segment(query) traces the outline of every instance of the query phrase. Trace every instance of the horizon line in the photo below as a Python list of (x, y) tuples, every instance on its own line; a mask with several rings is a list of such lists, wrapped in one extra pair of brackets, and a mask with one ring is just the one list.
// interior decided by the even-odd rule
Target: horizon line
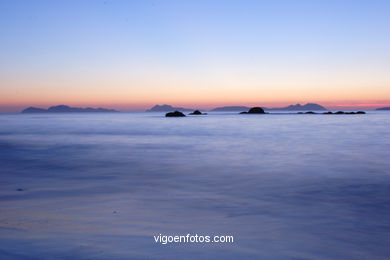
[[(0, 105), (0, 113), (4, 114), (11, 113), (19, 113), (23, 110), (29, 107), (45, 108), (46, 109), (53, 106), (66, 105), (71, 107), (94, 108), (99, 108), (114, 109), (120, 112), (144, 112), (157, 105), (169, 105), (173, 107), (180, 107), (188, 109), (198, 109), (208, 111), (212, 110), (219, 107), (238, 106), (252, 107), (257, 106), (268, 109), (272, 109), (295, 105), (299, 104), (303, 105), (308, 104), (317, 104), (322, 106), (329, 110), (345, 109), (348, 110), (358, 109), (373, 110), (384, 107), (390, 107), (390, 103), (383, 102), (379, 103), (367, 103), (349, 104), (345, 102), (338, 104), (331, 103), (327, 105), (315, 102), (297, 102), (295, 103), (291, 102), (289, 103), (285, 102), (277, 103), (281, 105), (259, 105), (260, 102), (256, 105), (252, 102), (245, 104), (222, 104), (224, 105), (216, 104), (202, 104), (200, 107), (195, 104), (184, 104), (174, 105), (166, 103), (160, 103), (152, 105), (148, 104), (141, 105), (131, 104), (70, 104), (67, 102), (50, 105), (41, 105), (37, 104), (27, 105), (22, 104), (14, 105)], [(285, 103), (285, 106), (280, 104)], [(322, 103), (328, 103), (327, 101)]]

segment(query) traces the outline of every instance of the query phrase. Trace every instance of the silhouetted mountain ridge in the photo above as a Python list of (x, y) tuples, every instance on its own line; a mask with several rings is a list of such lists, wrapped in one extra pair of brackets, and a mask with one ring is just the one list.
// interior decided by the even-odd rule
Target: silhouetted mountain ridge
[(148, 112), (161, 112), (178, 111), (193, 111), (194, 109), (185, 108), (181, 107), (174, 107), (170, 105), (165, 104), (163, 105), (156, 105), (151, 108), (145, 111)]
[(390, 110), (390, 107), (380, 107), (382, 108), (378, 108), (375, 110)]
[(251, 107), (241, 106), (225, 106), (223, 107), (218, 107), (211, 110), (212, 111), (218, 112), (229, 111), (238, 111), (249, 110), (250, 108)]
[(267, 110), (280, 110), (293, 111), (297, 111), (314, 110), (319, 110), (317, 111), (323, 110), (327, 110), (326, 108), (318, 104), (314, 103), (308, 103), (304, 105), (302, 105), (298, 103), (299, 104), (294, 105), (290, 105), (286, 107), (276, 108), (264, 108)]
[(66, 113), (93, 112), (119, 112), (113, 109), (100, 108), (94, 108), (88, 107), (84, 108), (76, 107), (72, 107), (65, 105), (60, 105), (56, 106), (52, 106), (47, 109), (35, 107), (29, 107), (20, 112), (23, 113)]
[[(277, 110), (294, 111), (318, 110), (317, 111), (323, 110), (327, 110), (326, 108), (318, 104), (314, 103), (308, 103), (304, 105), (299, 104), (286, 106), (286, 107), (275, 108), (271, 108), (261, 107), (265, 110)], [(250, 108), (251, 107), (241, 106), (225, 106), (223, 107), (218, 107), (211, 110), (212, 111), (220, 112), (225, 111), (238, 111), (249, 110)]]

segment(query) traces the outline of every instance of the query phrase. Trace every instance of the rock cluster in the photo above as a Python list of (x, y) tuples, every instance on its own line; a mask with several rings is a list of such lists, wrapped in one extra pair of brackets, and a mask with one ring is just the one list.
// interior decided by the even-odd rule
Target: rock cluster
[[(348, 112), (340, 111), (334, 112), (328, 111), (326, 112), (321, 113), (324, 114), (366, 114), (366, 112), (362, 111), (352, 112), (354, 111)], [(298, 112), (298, 114), (318, 114), (318, 113), (311, 111), (307, 111), (309, 112)]]

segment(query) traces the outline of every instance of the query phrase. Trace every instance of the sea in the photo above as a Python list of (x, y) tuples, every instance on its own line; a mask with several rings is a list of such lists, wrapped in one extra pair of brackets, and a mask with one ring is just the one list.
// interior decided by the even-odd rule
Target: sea
[[(167, 118), (161, 113), (68, 113), (46, 114), (0, 114), (0, 259), (295, 259), (390, 259), (390, 111), (368, 111), (367, 114), (345, 115), (302, 114), (279, 112), (260, 115), (240, 115), (235, 112), (211, 112), (207, 115)], [(187, 236), (230, 236), (235, 240), (227, 243), (217, 242), (156, 242), (156, 237)]]

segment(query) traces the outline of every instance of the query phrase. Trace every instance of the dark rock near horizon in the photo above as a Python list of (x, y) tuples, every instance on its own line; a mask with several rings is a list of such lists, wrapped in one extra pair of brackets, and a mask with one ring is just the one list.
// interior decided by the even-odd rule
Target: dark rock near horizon
[(97, 108), (93, 108), (89, 107), (85, 108), (76, 107), (72, 107), (65, 105), (57, 105), (59, 106), (54, 106), (50, 107), (47, 109), (33, 107), (29, 107), (23, 110), (21, 113), (64, 113), (93, 112), (119, 112), (113, 109)]
[(334, 114), (365, 114), (365, 112), (363, 111), (356, 111), (358, 112), (351, 111), (349, 112), (339, 111)]
[(265, 113), (263, 109), (260, 107), (255, 107), (251, 108), (248, 112), (248, 114), (263, 114)]
[(163, 105), (156, 105), (151, 108), (145, 111), (148, 112), (160, 112), (177, 111), (193, 111), (194, 109), (185, 108), (181, 107), (174, 107), (170, 105), (165, 104)]
[(380, 107), (382, 108), (378, 108), (375, 110), (390, 110), (390, 107)]
[(188, 115), (206, 115), (206, 113), (202, 113), (201, 111), (197, 110), (194, 111)]
[[(334, 112), (334, 113), (330, 111), (326, 111), (328, 112), (324, 112), (321, 114), (366, 114), (366, 112), (362, 111), (358, 111), (356, 112), (352, 111), (348, 112), (340, 111)], [(309, 112), (297, 112), (297, 114), (318, 114), (318, 113), (311, 111), (307, 111)]]
[[(367, 113), (363, 111), (359, 111), (355, 112), (353, 111), (349, 112), (339, 111), (332, 113), (334, 112), (328, 111), (326, 112), (321, 113), (324, 114), (365, 114)], [(308, 113), (307, 111), (306, 113)]]
[(265, 114), (264, 110), (260, 107), (252, 107), (254, 108), (250, 108), (248, 112), (241, 112), (238, 114)]
[(173, 111), (175, 112), (170, 112), (165, 114), (165, 117), (185, 117), (185, 116), (182, 112), (178, 111)]

